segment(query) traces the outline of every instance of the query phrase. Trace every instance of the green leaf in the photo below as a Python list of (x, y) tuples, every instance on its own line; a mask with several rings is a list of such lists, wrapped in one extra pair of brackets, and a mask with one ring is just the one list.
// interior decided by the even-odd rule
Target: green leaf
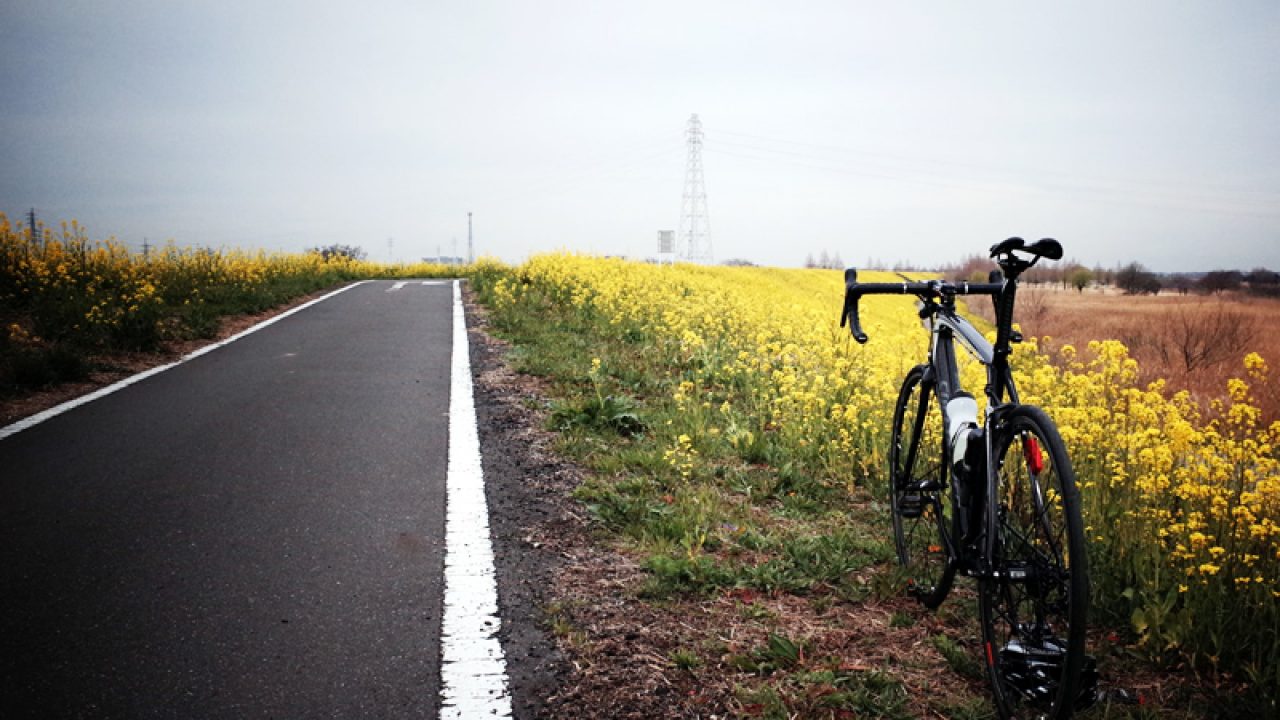
[(1149, 623), (1146, 613), (1143, 609), (1135, 609), (1132, 614), (1131, 621), (1135, 631), (1144, 636), (1149, 627)]

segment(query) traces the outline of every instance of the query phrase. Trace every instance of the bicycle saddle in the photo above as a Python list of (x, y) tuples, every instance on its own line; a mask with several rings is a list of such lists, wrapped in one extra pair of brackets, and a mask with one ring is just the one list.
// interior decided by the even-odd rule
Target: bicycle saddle
[(990, 252), (990, 257), (995, 257), (1018, 250), (1052, 260), (1058, 260), (1063, 257), (1063, 249), (1059, 242), (1050, 238), (1044, 238), (1029, 245), (1020, 237), (1011, 237), (991, 247)]
[(999, 243), (991, 246), (989, 256), (994, 257), (1025, 247), (1025, 241), (1019, 237), (1011, 237)]

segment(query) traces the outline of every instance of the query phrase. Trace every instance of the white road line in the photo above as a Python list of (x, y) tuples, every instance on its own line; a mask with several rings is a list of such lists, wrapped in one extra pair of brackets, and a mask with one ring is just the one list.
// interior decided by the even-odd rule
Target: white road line
[(424, 280), (426, 281), (398, 281), (394, 283), (392, 287), (388, 288), (386, 292), (390, 292), (397, 291), (403, 288), (411, 282), (417, 283), (418, 282), (423, 286), (442, 285), (452, 281), (442, 280)]
[(174, 362), (158, 366), (124, 379), (86, 395), (71, 400), (11, 424), (0, 429), (0, 440), (32, 427), (75, 408), (111, 394), (128, 386), (172, 368), (231, 343), (338, 294), (369, 281), (361, 281), (346, 286), (275, 316), (226, 339), (203, 347), (188, 354)]
[(459, 282), (453, 281), (453, 339), (449, 417), (449, 440), (447, 472), (445, 587), (441, 640), (441, 719), (511, 718), (512, 712), (505, 661), (498, 635), (500, 627), (495, 576), (469, 360), (469, 347)]

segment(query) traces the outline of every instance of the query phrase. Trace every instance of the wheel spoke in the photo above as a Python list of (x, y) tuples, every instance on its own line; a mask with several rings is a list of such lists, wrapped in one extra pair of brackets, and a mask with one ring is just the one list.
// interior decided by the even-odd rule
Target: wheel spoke
[(924, 367), (920, 366), (909, 372), (901, 390), (895, 410), (890, 448), (890, 486), (895, 542), (898, 558), (913, 594), (927, 606), (937, 606), (949, 589), (954, 572), (949, 556), (950, 541), (948, 536), (950, 517), (940, 481), (943, 473), (941, 411), (931, 385), (924, 381)]

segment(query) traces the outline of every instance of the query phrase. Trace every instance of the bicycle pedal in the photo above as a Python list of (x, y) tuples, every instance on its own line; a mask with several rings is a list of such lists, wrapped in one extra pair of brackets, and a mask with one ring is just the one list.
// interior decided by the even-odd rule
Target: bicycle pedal
[(900, 517), (911, 519), (917, 518), (922, 515), (925, 503), (924, 496), (918, 493), (908, 493), (900, 496), (898, 500), (898, 513)]

